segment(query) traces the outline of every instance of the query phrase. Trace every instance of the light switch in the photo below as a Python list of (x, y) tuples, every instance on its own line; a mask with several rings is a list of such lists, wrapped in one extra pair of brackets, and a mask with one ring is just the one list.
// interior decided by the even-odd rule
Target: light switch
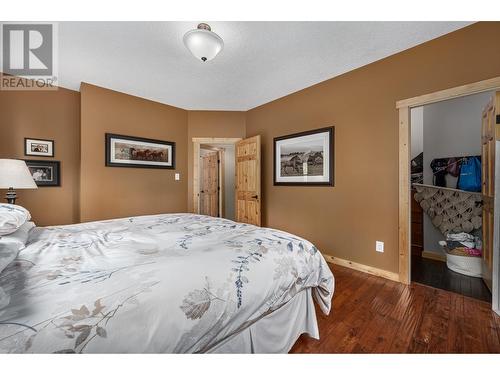
[(175, 173), (175, 180), (178, 181), (180, 180), (180, 174), (179, 173)]

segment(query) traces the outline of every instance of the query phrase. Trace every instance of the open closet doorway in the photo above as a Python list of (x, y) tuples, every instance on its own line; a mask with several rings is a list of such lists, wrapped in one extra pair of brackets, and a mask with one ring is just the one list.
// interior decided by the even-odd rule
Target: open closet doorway
[(482, 172), (482, 165), (488, 166), (490, 156), (486, 154), (483, 161), (483, 110), (490, 103), (493, 92), (486, 92), (417, 107), (411, 109), (411, 265), (411, 281), (450, 291), (485, 301), (491, 302), (491, 269), (483, 274), (482, 255), (484, 249), (485, 259), (489, 259), (489, 238), (493, 238), (493, 228), (483, 224), (483, 206), (487, 197), (482, 194), (483, 179), (487, 180), (488, 176)]
[(400, 118), (400, 199), (399, 241), (400, 249), (400, 280), (406, 283), (417, 282), (486, 301), (491, 301), (493, 309), (498, 313), (499, 309), (498, 266), (499, 225), (498, 220), (499, 204), (495, 176), (498, 181), (500, 164), (494, 160), (499, 159), (500, 131), (500, 78), (493, 79), (404, 100), (397, 102)]

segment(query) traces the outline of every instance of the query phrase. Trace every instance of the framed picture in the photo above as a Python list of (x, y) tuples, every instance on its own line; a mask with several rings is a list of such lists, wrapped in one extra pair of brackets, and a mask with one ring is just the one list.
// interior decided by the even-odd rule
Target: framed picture
[(144, 138), (135, 137), (106, 133), (105, 137), (106, 149), (106, 153), (105, 160), (106, 166), (115, 167), (157, 168), (168, 169), (175, 169), (175, 142), (171, 142)]
[(48, 186), (60, 186), (60, 161), (27, 160), (23, 160), (25, 161), (32, 176), (35, 182), (39, 187)]
[(25, 142), (24, 147), (25, 152), (24, 152), (26, 156), (35, 156), (54, 157), (54, 141), (52, 140), (35, 139), (29, 138), (25, 138), (24, 141)]
[(327, 127), (325, 128), (293, 134), (280, 137), (274, 138), (274, 154), (273, 158), (274, 172), (274, 185), (321, 186), (321, 185), (334, 186), (334, 127)]

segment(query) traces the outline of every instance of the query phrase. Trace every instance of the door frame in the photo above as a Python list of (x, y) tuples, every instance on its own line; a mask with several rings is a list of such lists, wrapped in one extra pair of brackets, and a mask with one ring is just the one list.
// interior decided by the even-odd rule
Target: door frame
[(500, 141), (497, 140), (495, 150), (495, 186), (494, 209), (494, 224), (496, 232), (494, 235), (493, 245), (492, 262), (493, 267), (492, 272), (492, 307), (495, 312), (500, 315), (500, 242), (500, 236), (498, 235), (500, 232)]
[[(200, 202), (199, 191), (200, 187), (199, 172), (200, 167), (199, 164), (200, 152), (200, 148), (202, 144), (221, 144), (234, 145), (243, 138), (203, 138), (195, 137), (192, 138), (193, 146), (193, 180), (192, 202), (193, 212), (199, 215), (200, 211), (200, 207), (199, 206)], [(219, 208), (223, 200), (219, 194)], [(219, 178), (223, 179), (224, 175), (224, 170), (219, 177)], [(223, 181), (218, 181), (222, 188)], [(220, 211), (221, 217), (224, 207), (222, 205), (222, 210)], [(224, 166), (221, 160), (221, 168)]]
[[(496, 77), (489, 79), (464, 85), (406, 99), (397, 101), (396, 106), (399, 116), (398, 128), (399, 138), (399, 194), (398, 201), (399, 205), (398, 228), (399, 266), (399, 282), (406, 284), (410, 284), (410, 258), (411, 241), (410, 232), (411, 210), (410, 206), (411, 202), (410, 197), (410, 158), (411, 152), (410, 145), (410, 112), (412, 108), (447, 100), (471, 95), (487, 91), (500, 90), (500, 77)], [(499, 268), (497, 263), (500, 262), (499, 256), (493, 252), (493, 262), (494, 266), (493, 273), (493, 308), (498, 310), (500, 288), (498, 288)]]

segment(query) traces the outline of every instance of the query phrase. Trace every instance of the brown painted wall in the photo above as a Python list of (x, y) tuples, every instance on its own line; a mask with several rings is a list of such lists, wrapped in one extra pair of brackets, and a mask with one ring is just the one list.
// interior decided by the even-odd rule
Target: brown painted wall
[[(185, 212), (187, 200), (187, 111), (166, 105), (91, 85), (82, 83), (81, 88), (81, 182), (80, 199), (81, 221), (87, 221), (129, 216), (173, 212)], [(137, 168), (105, 167), (105, 145), (104, 138), (106, 132), (171, 141), (176, 142), (176, 170)], [(174, 172), (180, 172), (181, 181), (174, 181)]]
[(189, 111), (188, 114), (188, 191), (188, 211), (192, 212), (193, 209), (192, 204), (193, 166), (193, 149), (192, 138), (196, 137), (225, 138), (244, 138), (246, 133), (245, 118), (247, 113), (236, 111), (232, 112), (224, 111)]
[[(31, 213), (36, 224), (41, 226), (59, 224), (68, 224), (78, 222), (79, 218), (78, 205), (79, 173), (79, 165), (80, 153), (79, 149), (80, 123), (80, 93), (60, 88), (55, 91), (0, 91), (0, 158), (16, 158), (40, 160), (57, 160), (61, 162), (61, 187), (41, 187), (36, 190), (18, 190), (18, 204), (25, 206)], [(51, 139), (55, 141), (55, 158), (31, 157), (24, 156), (24, 137)], [(2, 202), (6, 191), (0, 190)]]
[[(79, 221), (79, 204), (81, 211), (81, 221), (136, 215), (191, 210), (192, 168), (192, 137), (243, 137), (261, 134), (263, 138), (263, 225), (284, 229), (310, 239), (325, 253), (387, 270), (397, 272), (398, 150), (396, 100), (406, 98), (500, 75), (500, 49), (495, 48), (500, 30), (500, 23), (479, 23), (246, 112), (187, 111), (86, 84), (81, 86), (81, 151), (80, 146), (80, 93), (62, 89), (52, 92), (0, 91), (0, 157), (23, 157), (23, 140), (25, 136), (55, 139), (56, 160), (62, 160), (62, 187), (20, 192), (20, 203), (29, 208), (38, 225), (65, 224)], [(336, 126), (336, 187), (273, 187), (272, 182), (272, 141), (273, 137), (329, 125)], [(110, 132), (176, 141), (177, 172), (181, 173), (181, 181), (174, 181), (174, 171), (130, 168), (108, 168), (104, 166), (104, 132)], [(375, 239), (386, 242), (385, 254), (374, 252)], [(79, 187), (79, 168), (81, 154), (81, 183)]]
[[(500, 48), (496, 48), (500, 34), (500, 22), (492, 23), (479, 23), (301, 91), (249, 111), (246, 120), (247, 136), (261, 134), (263, 138), (263, 213), (264, 225), (289, 231), (305, 237), (313, 242), (325, 253), (364, 264), (396, 272), (398, 267), (398, 122), (395, 104), (397, 100), (494, 77), (500, 75)], [(335, 187), (273, 187), (272, 176), (273, 137), (322, 127), (335, 125), (335, 179)], [(385, 253), (375, 253), (375, 240), (385, 241)]]

